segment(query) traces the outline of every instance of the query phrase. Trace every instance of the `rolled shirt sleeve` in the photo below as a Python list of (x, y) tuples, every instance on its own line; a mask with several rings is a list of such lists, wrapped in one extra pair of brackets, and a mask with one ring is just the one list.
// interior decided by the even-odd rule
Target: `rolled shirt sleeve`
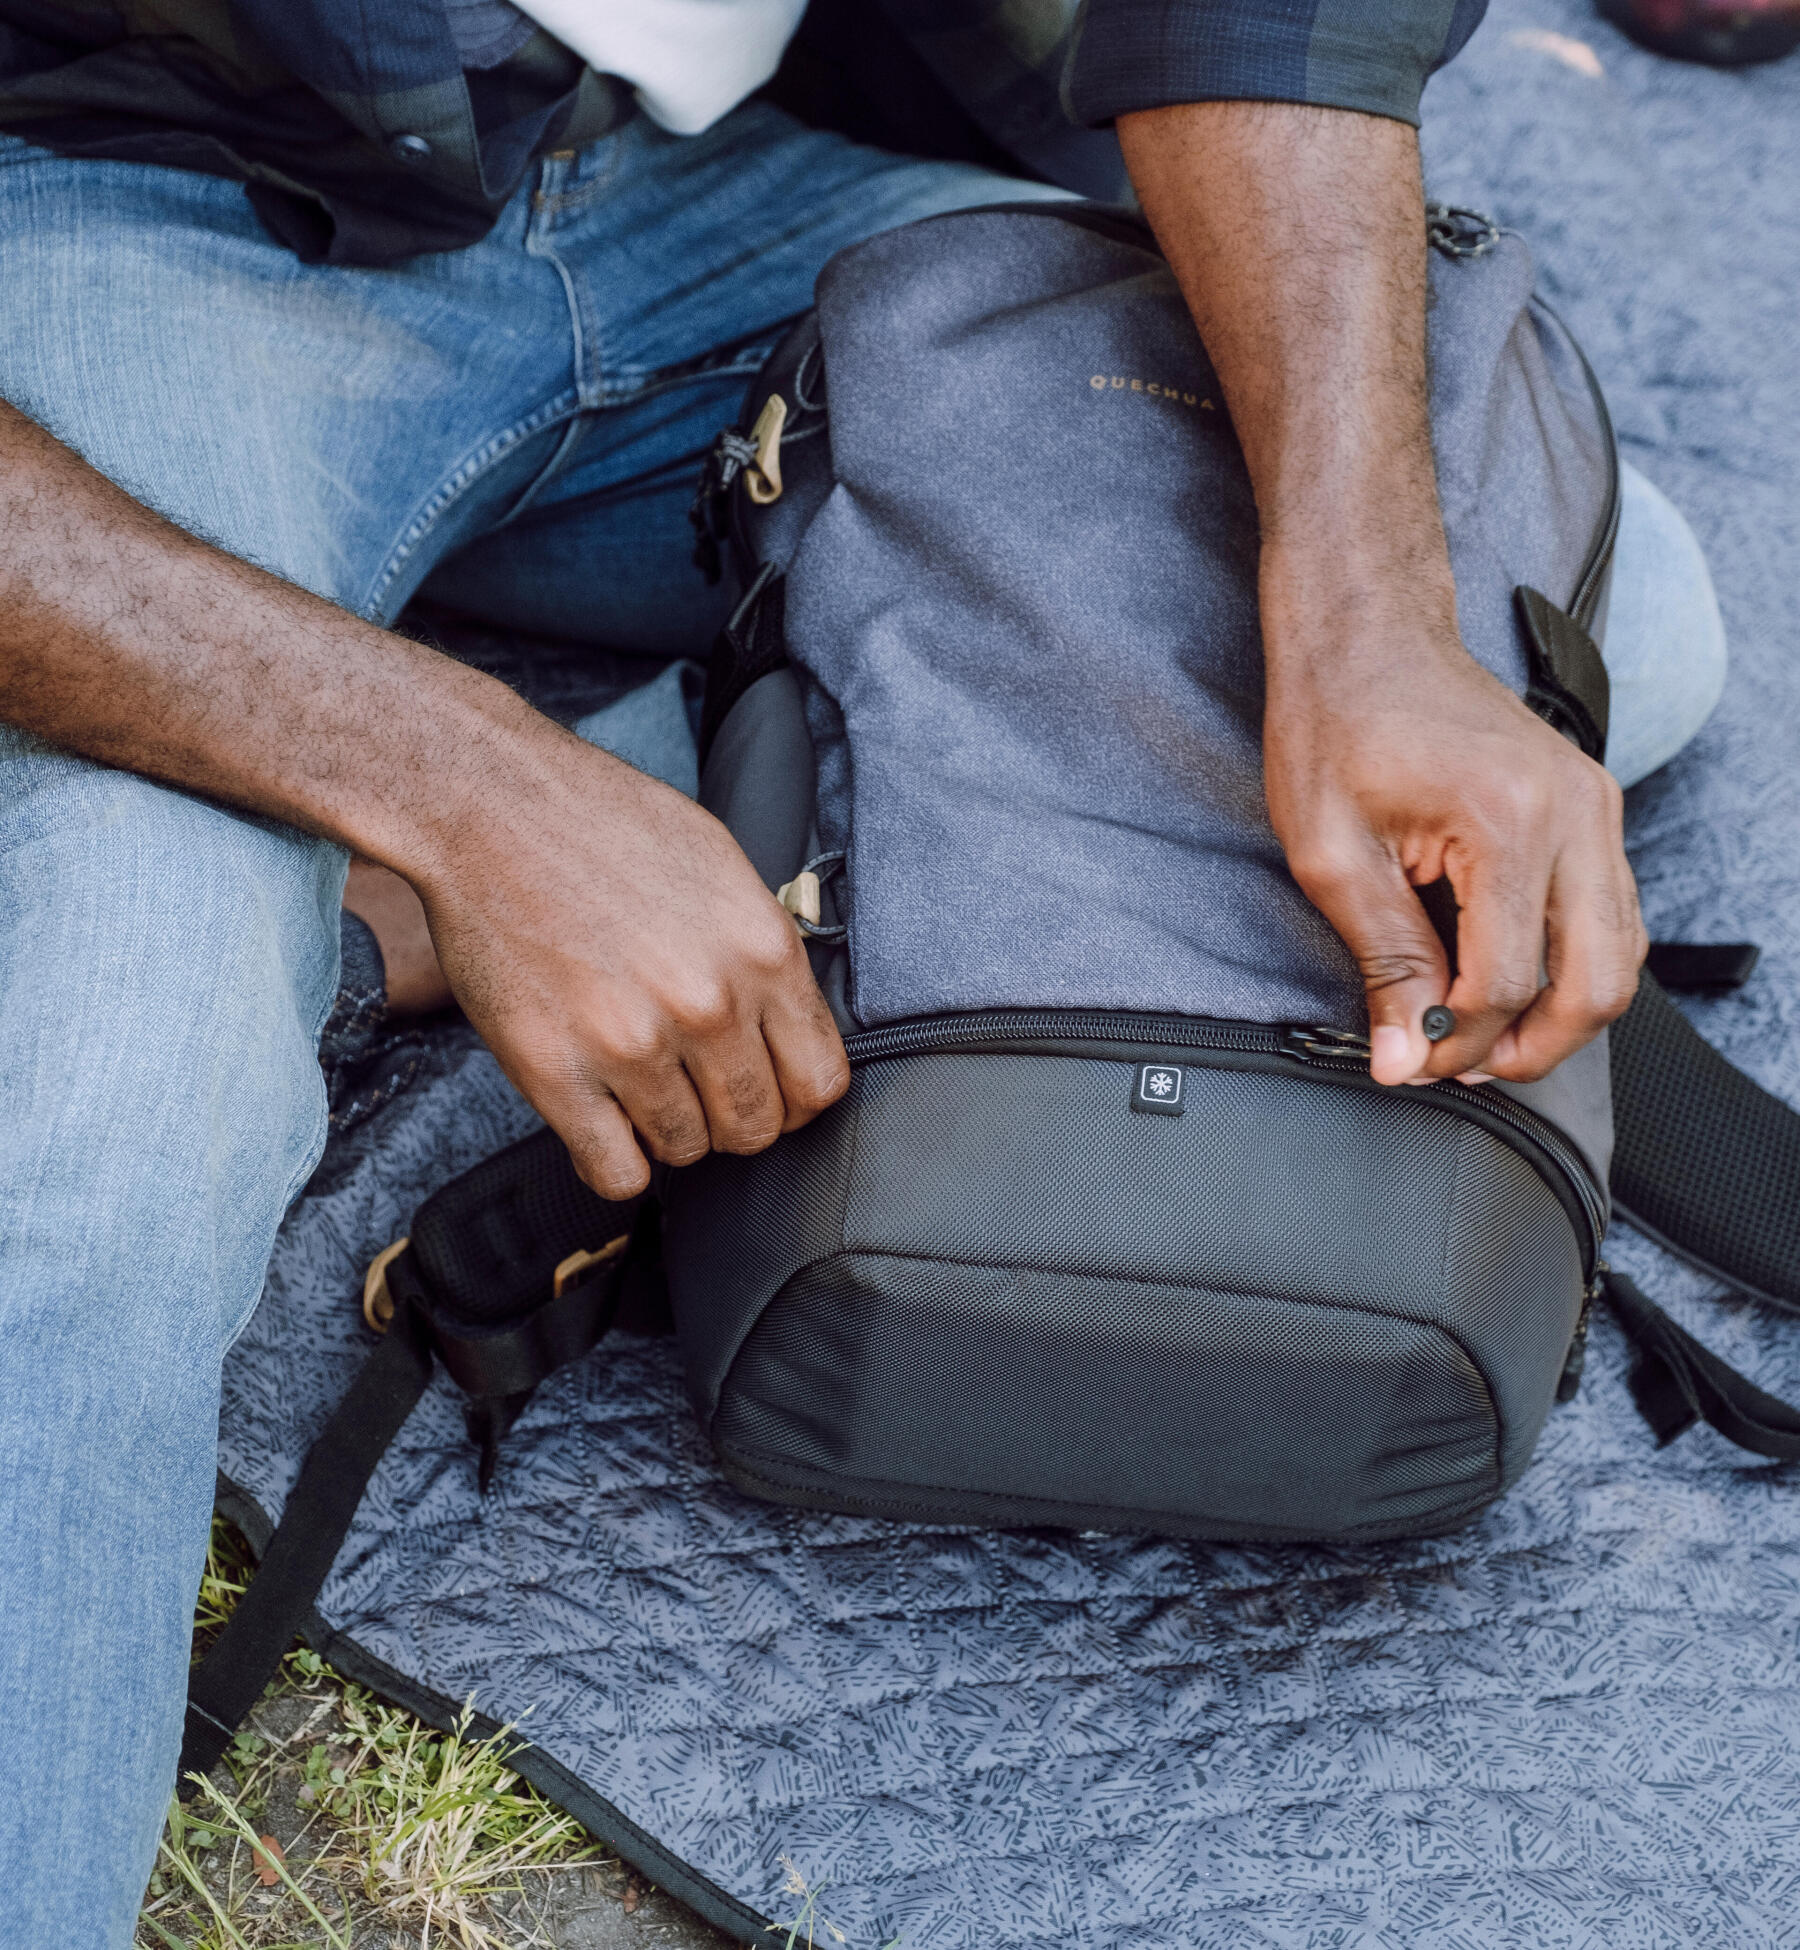
[(1463, 46), (1483, 17), (1487, 0), (1086, 0), (1064, 82), (1066, 107), (1077, 122), (1096, 127), (1132, 110), (1207, 100), (1259, 100), (1302, 103), (1377, 114), (1417, 125), (1424, 81)]

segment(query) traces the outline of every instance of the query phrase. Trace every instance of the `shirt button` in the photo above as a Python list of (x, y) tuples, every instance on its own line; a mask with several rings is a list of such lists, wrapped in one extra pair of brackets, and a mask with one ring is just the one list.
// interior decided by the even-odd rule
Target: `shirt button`
[(403, 164), (414, 166), (422, 164), (430, 159), (432, 152), (431, 144), (426, 138), (414, 133), (405, 133), (392, 137), (388, 145), (391, 154)]

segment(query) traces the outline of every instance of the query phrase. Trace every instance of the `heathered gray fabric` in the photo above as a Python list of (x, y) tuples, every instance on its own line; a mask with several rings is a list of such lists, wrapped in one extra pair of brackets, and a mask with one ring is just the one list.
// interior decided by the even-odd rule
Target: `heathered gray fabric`
[[(1253, 1550), (1029, 1533), (962, 1533), (782, 1512), (726, 1490), (696, 1434), (670, 1344), (610, 1342), (539, 1394), (509, 1443), (494, 1495), (479, 1499), (455, 1396), (435, 1385), (381, 1471), (322, 1601), (327, 1620), (411, 1682), (524, 1725), (550, 1755), (759, 1914), (793, 1916), (781, 1856), (827, 1887), (820, 1906), (857, 1950), (1043, 1950), (1795, 1950), (1800, 1762), (1800, 1485), (1700, 1431), (1657, 1453), (1628, 1401), (1619, 1337), (1600, 1321), (1581, 1399), (1554, 1414), (1522, 1483), (1466, 1533), (1422, 1545)], [(1597, 22), (1583, 0), (1497, 0), (1489, 25), (1426, 97), (1434, 189), (1516, 223), (1602, 374), (1631, 459), (1676, 500), (1707, 545), (1734, 650), (1725, 703), (1689, 754), (1630, 796), (1630, 834), (1653, 930), (1764, 943), (1763, 967), (1742, 995), (1693, 1009), (1705, 1032), (1772, 1089), (1800, 1102), (1800, 372), (1800, 58), (1740, 76), (1658, 63)], [(283, 1230), (264, 1303), (227, 1365), (221, 1464), (267, 1512), (278, 1513), (306, 1447), (367, 1348), (355, 1307), (362, 1266), (439, 1183), (529, 1127), (529, 1116), (485, 1054), (444, 1040), (411, 1091), (337, 1145)], [(1710, 1301), (1704, 1282), (1622, 1233), (1608, 1251), (1683, 1321), (1765, 1385), (1800, 1400), (1800, 1325), (1765, 1309)], [(1606, 74), (1584, 75), (1542, 35), (1596, 47)]]
[[(787, 609), (790, 650), (828, 696), (813, 708), (824, 844), (847, 848), (852, 1008), (864, 1024), (984, 1005), (1101, 1007), (1362, 1027), (1362, 988), (1346, 950), (1292, 880), (1266, 815), (1261, 780), (1262, 669), (1254, 590), (1258, 530), (1247, 474), (1213, 376), (1172, 276), (1153, 253), (1050, 216), (974, 212), (887, 234), (839, 255), (819, 282), (835, 488), (793, 557)], [(1512, 590), (1523, 581), (1569, 603), (1607, 508), (1608, 457), (1596, 409), (1562, 334), (1529, 315), (1530, 254), (1510, 236), (1483, 257), (1432, 257), (1433, 411), (1464, 637), (1485, 666), (1520, 693), (1527, 675)]]

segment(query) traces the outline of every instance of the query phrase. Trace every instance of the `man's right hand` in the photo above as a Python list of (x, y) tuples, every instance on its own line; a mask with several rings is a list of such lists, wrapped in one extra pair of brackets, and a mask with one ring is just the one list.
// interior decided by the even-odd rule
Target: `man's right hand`
[(687, 1163), (711, 1147), (753, 1152), (814, 1115), (848, 1087), (847, 1059), (794, 927), (723, 827), (687, 799), (565, 732), (495, 680), (222, 553), (150, 513), (30, 421), (0, 402), (0, 716), (74, 752), (291, 823), (399, 873), (421, 893), (445, 976), (511, 1077), (569, 1145), (581, 1175), (606, 1197), (631, 1196), (648, 1181), (646, 1156)]
[(436, 860), (412, 870), (451, 989), (512, 1080), (567, 1143), (580, 1175), (603, 1196), (620, 1200), (642, 1190), (650, 1175), (645, 1153), (670, 1164), (689, 1164), (711, 1149), (753, 1154), (810, 1119), (844, 1093), (850, 1076), (838, 1031), (813, 978), (799, 931), (763, 885), (725, 827), (683, 795), (547, 723), (514, 793), (482, 792), (487, 811), (457, 831)]

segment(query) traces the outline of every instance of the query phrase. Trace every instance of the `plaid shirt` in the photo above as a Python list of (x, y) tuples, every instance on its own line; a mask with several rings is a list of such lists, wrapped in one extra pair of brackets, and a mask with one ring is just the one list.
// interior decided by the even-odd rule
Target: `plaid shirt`
[[(66, 154), (149, 161), (241, 179), (267, 227), (307, 260), (371, 265), (475, 242), (489, 229), (537, 155), (594, 140), (632, 111), (628, 88), (593, 71), (504, 0), (111, 0), (0, 0), (0, 129)], [(863, 0), (879, 7), (986, 140), (1030, 172), (1095, 195), (1122, 188), (1111, 118), (1137, 108), (1217, 98), (1305, 102), (1415, 121), (1424, 78), (1457, 51), (1480, 20), (1486, 0)]]

